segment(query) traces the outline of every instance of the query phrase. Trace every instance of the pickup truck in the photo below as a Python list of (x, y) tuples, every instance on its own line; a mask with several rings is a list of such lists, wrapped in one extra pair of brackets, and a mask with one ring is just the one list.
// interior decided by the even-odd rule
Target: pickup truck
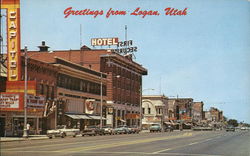
[(66, 128), (66, 125), (59, 125), (61, 126), (57, 126), (57, 128), (52, 130), (47, 130), (47, 135), (51, 140), (54, 137), (59, 137), (63, 138), (67, 136), (71, 136), (76, 137), (76, 135), (77, 135), (81, 132), (79, 131), (81, 130), (77, 129)]

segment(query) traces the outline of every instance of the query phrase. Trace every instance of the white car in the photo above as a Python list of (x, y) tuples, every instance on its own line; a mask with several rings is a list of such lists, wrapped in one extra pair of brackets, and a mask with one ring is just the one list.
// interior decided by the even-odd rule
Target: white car
[(57, 129), (49, 130), (47, 130), (47, 136), (51, 139), (54, 137), (59, 137), (63, 138), (67, 136), (71, 136), (76, 137), (76, 134), (77, 136), (80, 132), (80, 130), (78, 129), (74, 129), (68, 128), (67, 129), (65, 125), (60, 125), (62, 126), (57, 126)]

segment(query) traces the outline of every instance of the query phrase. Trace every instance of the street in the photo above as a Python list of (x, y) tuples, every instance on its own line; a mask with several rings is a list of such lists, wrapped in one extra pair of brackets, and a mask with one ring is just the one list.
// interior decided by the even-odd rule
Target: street
[(211, 155), (216, 156), (220, 155), (231, 156), (250, 156), (250, 132), (248, 131), (229, 132), (221, 131), (209, 131), (205, 132), (187, 131), (182, 132), (162, 133), (142, 133), (138, 134), (116, 135), (100, 136), (90, 137), (92, 136), (82, 137), (79, 136), (75, 138), (70, 137), (41, 140), (33, 140), (23, 141), (5, 142), (1, 143), (1, 156), (42, 156), (46, 155), (61, 156), (78, 156), (85, 155), (89, 156), (102, 155), (117, 155), (121, 156), (134, 155), (185, 155), (196, 156), (205, 155), (209, 156)]

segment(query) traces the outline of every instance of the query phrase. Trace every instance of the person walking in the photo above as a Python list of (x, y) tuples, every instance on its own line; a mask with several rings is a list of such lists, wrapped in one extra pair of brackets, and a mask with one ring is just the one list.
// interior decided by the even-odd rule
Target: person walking
[(27, 122), (27, 134), (29, 137), (30, 126), (29, 122), (28, 124)]

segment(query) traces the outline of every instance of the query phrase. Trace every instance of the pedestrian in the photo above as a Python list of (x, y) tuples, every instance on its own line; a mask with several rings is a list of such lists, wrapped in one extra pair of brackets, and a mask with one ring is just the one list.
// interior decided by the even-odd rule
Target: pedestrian
[(27, 135), (29, 135), (30, 125), (31, 124), (27, 123), (27, 128), (26, 126), (27, 130)]

